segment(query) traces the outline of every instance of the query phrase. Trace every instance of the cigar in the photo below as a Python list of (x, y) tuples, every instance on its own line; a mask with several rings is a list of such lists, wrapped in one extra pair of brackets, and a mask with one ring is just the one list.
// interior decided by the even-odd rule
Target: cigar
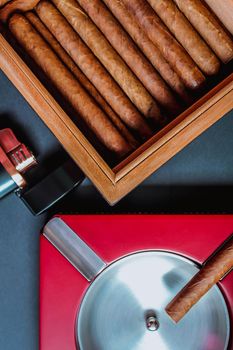
[(178, 323), (197, 302), (218, 282), (228, 273), (232, 270), (233, 266), (233, 236), (231, 236), (229, 240), (215, 253), (208, 259), (204, 266), (191, 280), (166, 307), (166, 311), (175, 323)]
[(194, 27), (200, 34), (216, 54), (220, 58), (222, 62), (226, 63), (230, 61), (233, 57), (233, 41), (221, 25), (206, 6), (199, 0), (173, 0), (185, 15)]
[(116, 0), (104, 0), (104, 2), (118, 20), (134, 41), (151, 63), (161, 76), (174, 92), (175, 91), (184, 101), (190, 102), (190, 98), (188, 95), (186, 88), (184, 84), (180, 78), (174, 70), (165, 59), (157, 47), (152, 42), (145, 33), (141, 29), (135, 19), (127, 9), (123, 2)]
[(79, 83), (73, 76), (56, 55), (44, 40), (37, 32), (26, 18), (22, 15), (18, 14), (14, 14), (10, 19), (9, 23), (9, 27), (15, 37), (25, 50), (45, 73), (46, 75), (78, 113), (103, 144), (110, 150), (114, 152), (120, 157), (128, 153), (132, 150), (128, 144), (109, 120), (102, 110), (98, 107), (94, 101), (85, 91)]
[(183, 14), (177, 7), (172, 0), (147, 0), (157, 14), (166, 25), (180, 43), (186, 50), (192, 58), (202, 71), (204, 73), (208, 75), (214, 75), (219, 71), (220, 67), (220, 63), (216, 56), (212, 51), (206, 44), (199, 35), (194, 29)]
[(0, 20), (5, 23), (6, 23), (12, 13), (20, 11), (23, 12), (29, 11), (33, 9), (39, 2), (41, 0), (13, 0), (11, 1), (5, 1), (7, 4), (4, 8), (0, 10)]
[(165, 58), (170, 64), (181, 78), (187, 87), (191, 89), (196, 89), (200, 87), (205, 81), (205, 77), (187, 53), (183, 48), (171, 34), (151, 7), (146, 0), (141, 0), (122, 0), (135, 17), (143, 30), (145, 31), (148, 36), (152, 41), (159, 49)]
[(233, 4), (232, 0), (206, 0), (204, 1), (208, 4), (210, 8), (215, 14), (219, 19), (232, 35), (233, 35)]
[(36, 8), (36, 11), (41, 20), (55, 37), (73, 60), (92, 83), (121, 119), (129, 128), (135, 131), (143, 138), (147, 138), (151, 135), (151, 131), (142, 117), (133, 104), (98, 60), (58, 10), (48, 1), (41, 1)]
[(12, 0), (0, 0), (0, 7), (2, 7), (7, 4), (7, 3), (11, 1)]
[(103, 98), (94, 86), (87, 78), (77, 66), (70, 56), (66, 52), (56, 39), (47, 28), (39, 18), (34, 12), (26, 12), (25, 15), (26, 17), (50, 46), (58, 56), (69, 69), (81, 84), (86, 90), (94, 99), (97, 103), (104, 111), (108, 115), (112, 122), (117, 128), (122, 135), (128, 142), (133, 148), (136, 148), (139, 144), (124, 124), (119, 117), (112, 109)]
[(79, 0), (77, 1), (105, 36), (113, 47), (123, 59), (138, 78), (150, 93), (164, 108), (173, 113), (179, 110), (180, 108), (169, 88), (167, 86), (164, 81), (155, 70), (154, 68), (140, 51), (130, 37), (120, 25), (102, 1), (98, 0), (94, 0), (90, 1), (86, 0)]
[(157, 121), (160, 117), (160, 111), (156, 102), (133, 73), (99, 30), (79, 5), (76, 0), (52, 0), (52, 1), (62, 13), (75, 30), (80, 36), (86, 44), (93, 52), (109, 72), (122, 89), (142, 114), (147, 118), (151, 118)]

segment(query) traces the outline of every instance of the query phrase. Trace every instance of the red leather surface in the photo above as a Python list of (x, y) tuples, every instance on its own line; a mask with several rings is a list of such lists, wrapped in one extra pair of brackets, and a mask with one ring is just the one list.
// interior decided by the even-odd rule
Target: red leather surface
[[(102, 259), (109, 263), (118, 258), (136, 251), (151, 249), (161, 249), (179, 253), (202, 264), (233, 232), (233, 215), (223, 216), (203, 216), (147, 215), (76, 215), (74, 216), (60, 216)], [(41, 235), (40, 272), (40, 350), (76, 350), (74, 327), (78, 308), (86, 289), (88, 288), (88, 283), (82, 276), (45, 238)], [(233, 272), (220, 284), (227, 297), (232, 318), (233, 293)], [(231, 343), (228, 349), (233, 350), (233, 346)]]

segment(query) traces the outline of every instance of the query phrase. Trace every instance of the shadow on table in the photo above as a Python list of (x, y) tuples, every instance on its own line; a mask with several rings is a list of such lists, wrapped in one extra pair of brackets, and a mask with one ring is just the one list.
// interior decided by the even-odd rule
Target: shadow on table
[(62, 204), (55, 207), (53, 212), (96, 213), (175, 213), (233, 213), (233, 183), (226, 186), (155, 186), (141, 186), (128, 195), (113, 207), (109, 206), (93, 186), (89, 186), (82, 185), (78, 188), (65, 199)]

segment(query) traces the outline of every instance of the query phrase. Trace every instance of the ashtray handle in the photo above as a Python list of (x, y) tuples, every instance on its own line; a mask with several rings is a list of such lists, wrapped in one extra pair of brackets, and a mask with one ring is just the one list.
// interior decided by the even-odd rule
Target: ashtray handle
[(79, 272), (90, 282), (106, 267), (106, 263), (79, 237), (77, 233), (72, 230), (62, 219), (56, 217), (51, 219), (44, 228), (43, 233), (44, 235), (56, 248)]

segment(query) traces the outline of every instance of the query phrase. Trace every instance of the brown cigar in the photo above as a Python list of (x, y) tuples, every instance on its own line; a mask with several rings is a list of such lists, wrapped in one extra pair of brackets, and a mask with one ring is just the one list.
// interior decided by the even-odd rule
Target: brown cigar
[(200, 0), (174, 0), (177, 5), (180, 9), (185, 15), (194, 27), (201, 35), (213, 50), (220, 59), (225, 63), (229, 62), (233, 57), (233, 42), (229, 35), (225, 31), (217, 20), (207, 8)]
[(52, 1), (63, 14), (75, 30), (106, 68), (115, 80), (143, 115), (148, 118), (152, 118), (158, 120), (160, 116), (160, 112), (157, 104), (141, 83), (132, 72), (113, 48), (96, 26), (83, 11), (83, 10), (78, 4), (76, 0), (54, 0)]
[(39, 2), (41, 0), (12, 0), (14, 1), (10, 1), (0, 12), (0, 20), (3, 22), (7, 22), (7, 21), (11, 14), (17, 11), (21, 11), (24, 12), (32, 10)]
[(165, 59), (159, 50), (152, 42), (145, 33), (141, 29), (135, 19), (130, 13), (125, 6), (122, 1), (114, 0), (104, 0), (105, 3), (127, 32), (149, 60), (154, 67), (159, 73), (166, 82), (180, 97), (186, 101), (190, 100), (183, 82), (180, 78)]
[(118, 53), (124, 60), (154, 98), (164, 107), (169, 111), (174, 113), (180, 109), (175, 99), (170, 90), (146, 58), (142, 54), (129, 36), (120, 25), (102, 1), (98, 0), (94, 0), (90, 1), (86, 0), (78, 0), (78, 2), (105, 36)]
[(191, 25), (183, 14), (171, 0), (148, 0), (148, 1), (152, 7), (166, 25), (171, 32), (186, 50), (190, 55), (195, 62), (204, 73), (208, 75), (213, 75), (217, 73), (220, 67), (220, 62), (212, 51), (205, 43)]
[(42, 21), (52, 33), (67, 52), (79, 67), (101, 94), (123, 121), (128, 126), (138, 132), (143, 138), (147, 138), (151, 133), (146, 123), (128, 98), (105, 69), (86, 45), (58, 10), (48, 1), (41, 1), (37, 7), (36, 11)]
[(41, 68), (53, 83), (85, 121), (88, 126), (96, 135), (103, 144), (110, 150), (116, 152), (120, 157), (126, 154), (132, 149), (112, 124), (104, 113), (95, 103), (69, 71), (61, 62), (52, 50), (23, 15), (18, 14), (14, 14), (9, 21), (9, 27), (13, 34), (26, 51)]
[(182, 79), (187, 87), (191, 89), (196, 89), (200, 87), (204, 82), (205, 78), (194, 62), (183, 48), (170, 33), (159, 18), (151, 7), (146, 0), (122, 0), (135, 17), (143, 30), (146, 32), (149, 37), (160, 50), (166, 59), (171, 65), (179, 75)]
[(231, 0), (205, 0), (205, 1), (220, 20), (229, 31), (233, 36), (233, 1)]
[(77, 66), (75, 63), (51, 33), (34, 12), (26, 12), (25, 15), (26, 17), (42, 36), (52, 48), (55, 52), (70, 70), (73, 74), (87, 91), (95, 100), (98, 104), (105, 112), (123, 136), (129, 143), (134, 148), (138, 147), (138, 143), (136, 140), (126, 127), (119, 117), (112, 109), (102, 97), (94, 86), (87, 78)]
[(7, 3), (11, 1), (12, 0), (0, 0), (0, 7), (2, 7), (7, 4)]
[(208, 259), (204, 266), (178, 294), (166, 307), (166, 311), (171, 318), (177, 323), (182, 319), (185, 315), (203, 296), (233, 268), (233, 235), (213, 256)]

